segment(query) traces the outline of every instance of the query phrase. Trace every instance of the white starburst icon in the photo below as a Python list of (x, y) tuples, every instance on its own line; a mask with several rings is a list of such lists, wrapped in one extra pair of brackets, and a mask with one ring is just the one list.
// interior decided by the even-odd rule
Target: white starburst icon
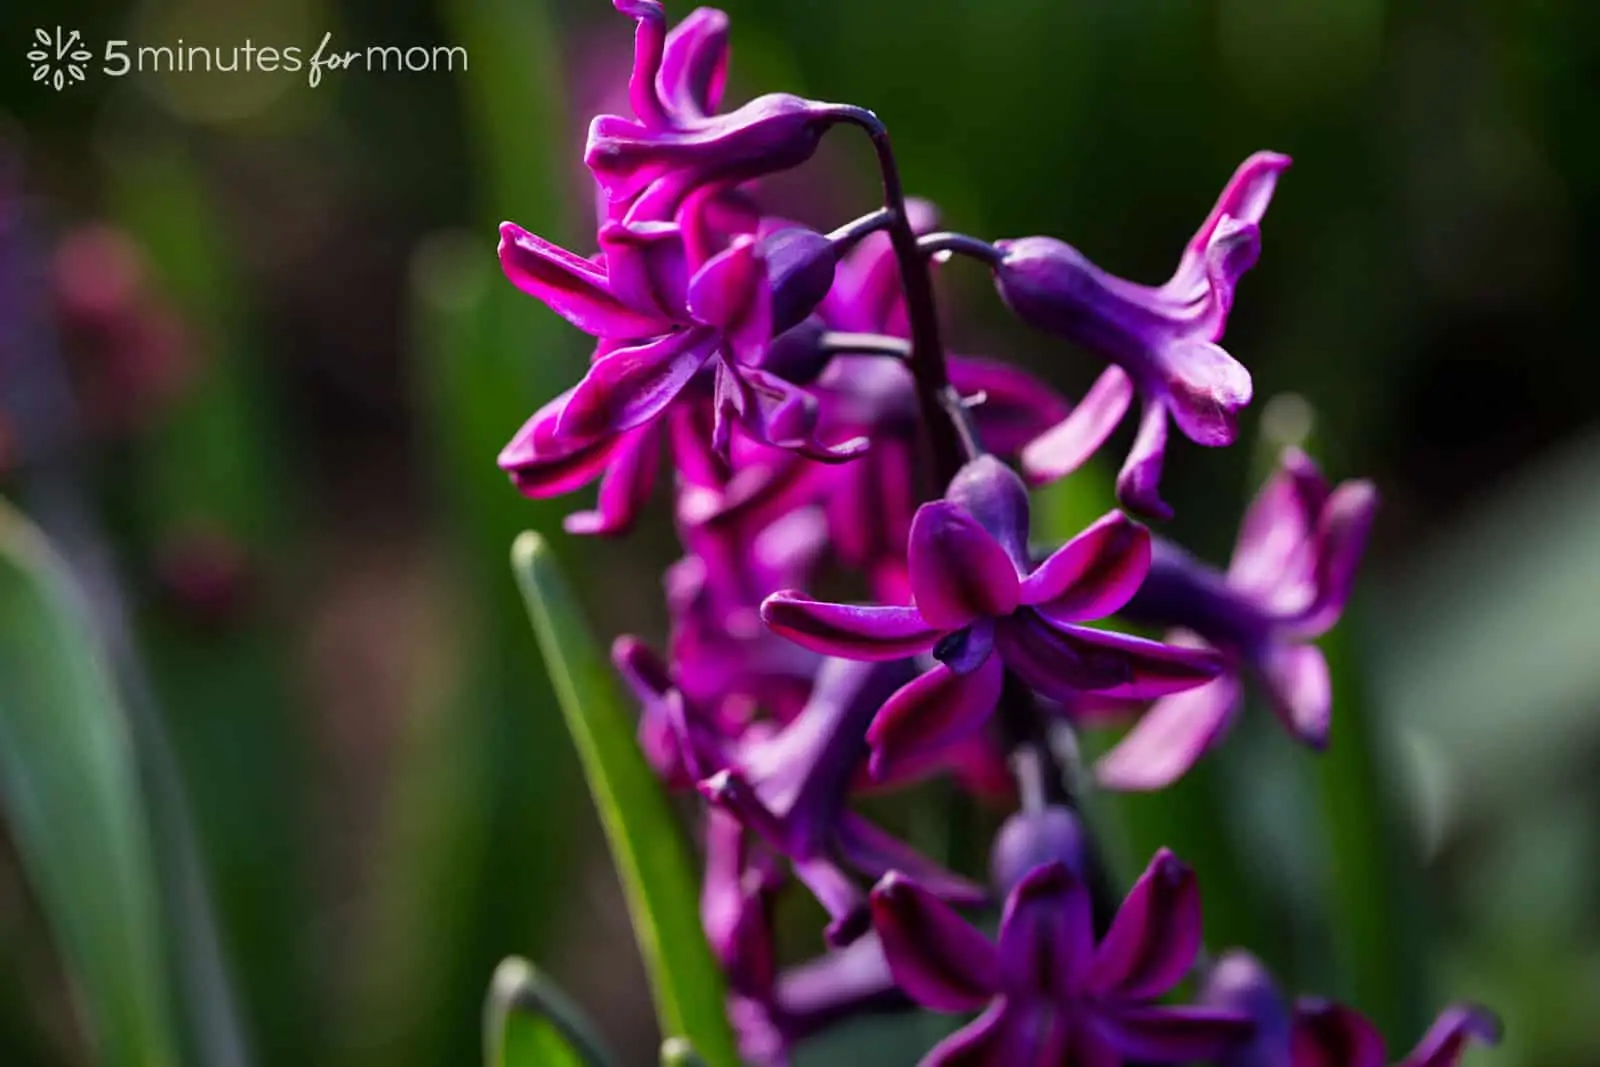
[(32, 80), (36, 82), (47, 82), (59, 91), (74, 82), (83, 82), (86, 78), (86, 65), (92, 58), (92, 53), (82, 45), (79, 31), (65, 31), (57, 25), (53, 35), (44, 29), (34, 29), (36, 46), (27, 53), (27, 58), (33, 67)]

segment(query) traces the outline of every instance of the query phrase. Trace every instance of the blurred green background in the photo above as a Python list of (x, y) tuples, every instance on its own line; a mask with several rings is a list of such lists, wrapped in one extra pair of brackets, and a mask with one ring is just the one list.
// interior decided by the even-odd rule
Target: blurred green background
[[(88, 589), (130, 721), (156, 846), (178, 1039), (195, 1064), (445, 1066), (475, 1061), (481, 996), (496, 961), (523, 952), (560, 979), (633, 1063), (653, 1054), (655, 1035), (619, 894), (504, 560), (517, 530), (546, 529), (589, 601), (597, 633), (662, 631), (656, 575), (676, 553), (660, 513), (627, 543), (577, 543), (558, 532), (568, 504), (523, 501), (494, 467), (494, 455), (527, 414), (577, 376), (586, 340), (502, 281), (492, 251), (503, 217), (586, 252), (594, 209), (579, 159), (587, 114), (624, 106), (631, 31), (605, 0), (78, 2), (10, 2), (0, 14), (0, 459), (7, 496), (53, 536)], [(1380, 1021), (1398, 1054), (1445, 999), (1470, 996), (1502, 1011), (1509, 1036), (1487, 1063), (1600, 1065), (1600, 619), (1600, 367), (1587, 321), (1586, 254), (1600, 243), (1600, 5), (1587, 0), (951, 0), (734, 0), (731, 101), (776, 88), (873, 107), (890, 126), (911, 192), (935, 199), (950, 227), (988, 237), (1054, 233), (1126, 277), (1160, 280), (1234, 166), (1257, 147), (1295, 156), (1265, 225), (1263, 260), (1242, 288), (1227, 342), (1257, 380), (1247, 440), (1308, 439), (1333, 475), (1375, 477), (1385, 500), (1358, 602), (1330, 642), (1338, 683), (1333, 750), (1320, 760), (1295, 750), (1259, 717), (1179, 790), (1157, 798), (1096, 798), (1124, 875), (1165, 842), (1200, 866), (1212, 947), (1246, 942), (1301, 988), (1348, 998)], [(17, 1067), (86, 1063), (89, 1053), (40, 910), (10, 848), (0, 848), (0, 1064)], [(327, 33), (334, 47), (461, 45), (466, 70), (300, 74), (103, 71), (103, 43), (314, 46)], [(1219, 561), (1263, 467), (1265, 448), (1175, 449), (1165, 481), (1179, 538)], [(1075, 394), (1096, 364), (1007, 323), (983, 276), (955, 265), (940, 281), (954, 345), (1025, 363)], [(849, 139), (827, 144), (803, 175), (770, 183), (770, 203), (824, 226), (875, 205), (869, 155)], [(62, 92), (32, 80), (25, 52), (56, 26), (79, 32), (96, 57)], [(1058, 536), (1105, 504), (1089, 475), (1049, 497)]]

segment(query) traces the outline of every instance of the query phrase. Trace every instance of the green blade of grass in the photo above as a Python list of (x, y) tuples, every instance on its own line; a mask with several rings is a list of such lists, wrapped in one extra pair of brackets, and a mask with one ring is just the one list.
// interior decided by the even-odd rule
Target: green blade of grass
[(109, 1067), (172, 1067), (176, 1062), (163, 963), (158, 898), (145, 805), (125, 713), (77, 586), (38, 530), (7, 505), (0, 505), (0, 794), (16, 845), (51, 927), (92, 1032), (99, 1062)]
[(733, 1037), (725, 1015), (723, 981), (700, 926), (695, 869), (683, 836), (658, 781), (637, 746), (635, 720), (620, 700), (608, 663), (599, 652), (543, 538), (529, 531), (517, 538), (511, 558), (564, 717), (572, 736), (613, 855), (652, 986), (663, 1033), (684, 1035), (715, 1067), (731, 1067), (738, 1062)]
[(558, 987), (525, 960), (515, 957), (504, 960), (495, 973), (485, 1008), (485, 1067), (610, 1067), (613, 1061), (595, 1034), (592, 1024)]

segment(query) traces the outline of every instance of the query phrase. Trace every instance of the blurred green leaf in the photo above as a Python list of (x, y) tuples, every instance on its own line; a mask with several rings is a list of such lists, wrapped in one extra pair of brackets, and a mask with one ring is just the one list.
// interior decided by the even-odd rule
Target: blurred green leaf
[(612, 851), (650, 978), (663, 1031), (685, 1035), (713, 1064), (729, 1067), (737, 1063), (734, 1040), (725, 1015), (723, 981), (700, 926), (694, 865), (662, 788), (635, 743), (636, 723), (619, 698), (609, 665), (601, 656), (543, 538), (529, 531), (517, 539), (511, 558), (562, 711), (574, 741)]
[(49, 921), (90, 1024), (101, 1062), (109, 1067), (171, 1067), (176, 1063), (163, 968), (157, 892), (145, 808), (124, 712), (77, 586), (38, 530), (8, 505), (0, 505), (0, 792), (16, 844)]
[(593, 1027), (578, 1007), (547, 978), (525, 960), (513, 957), (502, 962), (495, 972), (484, 1013), (486, 1067), (610, 1067), (612, 1060), (594, 1033)]

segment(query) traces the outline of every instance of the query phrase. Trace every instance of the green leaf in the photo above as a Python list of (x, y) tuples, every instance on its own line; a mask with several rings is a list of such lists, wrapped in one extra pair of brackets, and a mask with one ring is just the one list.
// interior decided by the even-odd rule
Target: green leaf
[(0, 502), (0, 795), (18, 852), (49, 923), (92, 1031), (99, 1062), (110, 1067), (170, 1067), (176, 1060), (167, 1003), (151, 845), (127, 721), (77, 586), (41, 533), (10, 506)]
[(620, 700), (609, 665), (599, 652), (542, 536), (525, 531), (512, 546), (512, 561), (560, 706), (574, 740), (620, 876), (664, 1033), (684, 1035), (713, 1066), (730, 1067), (737, 1062), (734, 1040), (725, 1015), (723, 982), (699, 922), (695, 865), (663, 791), (636, 744), (634, 719)]
[(610, 1067), (613, 1061), (594, 1033), (593, 1026), (572, 1001), (526, 960), (514, 957), (503, 961), (495, 971), (484, 1013), (486, 1067)]
[(704, 1061), (699, 1057), (690, 1043), (681, 1037), (670, 1037), (662, 1043), (660, 1058), (661, 1067), (705, 1067)]

